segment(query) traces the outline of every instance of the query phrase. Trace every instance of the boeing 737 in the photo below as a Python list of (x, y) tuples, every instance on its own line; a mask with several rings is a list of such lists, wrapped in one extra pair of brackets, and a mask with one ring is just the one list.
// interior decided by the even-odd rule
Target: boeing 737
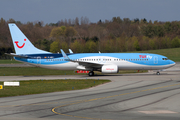
[(103, 73), (118, 73), (120, 69), (121, 70), (156, 70), (156, 71), (159, 76), (161, 70), (171, 67), (175, 65), (175, 62), (162, 55), (146, 53), (92, 53), (74, 53), (70, 50), (69, 49), (70, 53), (65, 53), (61, 48), (61, 55), (60, 53), (56, 53), (56, 54), (42, 50), (36, 48), (14, 23), (10, 23), (9, 26), (10, 31), (13, 43), (15, 50), (16, 53), (10, 53), (9, 55), (13, 55), (15, 60), (23, 62), (40, 67), (52, 69), (65, 70), (82, 70), (89, 71), (89, 76), (93, 76), (94, 75), (94, 71), (99, 71)]

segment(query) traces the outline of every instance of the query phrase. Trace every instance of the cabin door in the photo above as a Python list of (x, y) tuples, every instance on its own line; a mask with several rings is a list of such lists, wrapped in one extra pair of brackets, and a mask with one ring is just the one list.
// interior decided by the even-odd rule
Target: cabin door
[(154, 56), (154, 64), (158, 64), (158, 57), (156, 56)]
[(37, 64), (41, 64), (41, 57), (37, 57)]

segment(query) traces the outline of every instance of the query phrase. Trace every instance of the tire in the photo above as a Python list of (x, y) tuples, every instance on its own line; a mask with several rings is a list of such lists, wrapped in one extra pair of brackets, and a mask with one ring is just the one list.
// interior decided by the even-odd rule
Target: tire
[(94, 72), (92, 71), (90, 71), (88, 75), (90, 76), (94, 76)]
[(157, 72), (156, 75), (160, 75), (160, 72)]

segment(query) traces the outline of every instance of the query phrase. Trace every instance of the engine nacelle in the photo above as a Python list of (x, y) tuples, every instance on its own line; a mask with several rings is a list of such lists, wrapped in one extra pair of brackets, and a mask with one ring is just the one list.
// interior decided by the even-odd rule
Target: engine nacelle
[(104, 65), (103, 67), (102, 65), (101, 72), (104, 73), (118, 73), (119, 69), (118, 71), (118, 66), (116, 65)]

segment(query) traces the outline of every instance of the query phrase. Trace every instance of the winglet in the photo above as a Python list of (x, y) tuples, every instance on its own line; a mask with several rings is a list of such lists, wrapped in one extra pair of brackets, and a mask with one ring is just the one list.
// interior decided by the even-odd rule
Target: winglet
[(70, 53), (74, 53), (73, 52), (70, 48), (69, 51)]
[(65, 60), (70, 61), (69, 57), (67, 56), (65, 52), (61, 49), (60, 49), (63, 56)]

